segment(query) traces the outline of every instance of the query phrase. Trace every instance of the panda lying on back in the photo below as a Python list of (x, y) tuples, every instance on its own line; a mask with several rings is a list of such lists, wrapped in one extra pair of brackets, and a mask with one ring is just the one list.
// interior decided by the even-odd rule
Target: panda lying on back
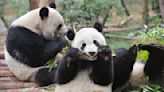
[[(131, 60), (129, 59), (132, 58), (132, 55), (127, 49), (123, 48), (118, 49), (116, 52), (116, 56), (114, 57), (114, 64), (116, 64), (115, 62), (121, 63), (122, 60), (122, 65), (118, 66), (114, 65), (114, 71), (115, 75), (113, 85), (113, 90), (116, 90), (116, 92), (120, 91), (122, 86), (127, 87), (127, 85), (125, 86), (126, 83), (128, 83), (133, 86), (136, 86), (143, 85), (145, 81), (144, 82), (144, 78), (146, 75), (149, 79), (148, 81), (151, 83), (159, 85), (162, 87), (164, 87), (164, 48), (162, 45), (150, 44), (139, 44), (138, 47), (139, 50), (146, 50), (149, 52), (149, 56), (147, 61), (146, 63), (140, 62), (135, 62), (136, 60), (137, 59), (133, 57), (135, 59)], [(134, 56), (136, 56), (135, 54)]]
[(74, 38), (73, 41), (72, 46), (66, 53), (63, 59), (59, 63), (59, 65), (56, 72), (56, 77), (57, 85), (55, 89), (55, 92), (112, 92), (113, 72), (113, 65), (111, 48), (110, 47), (106, 45), (106, 42), (104, 36), (99, 32), (97, 31), (102, 31), (102, 29), (97, 29), (101, 27), (96, 26), (98, 27), (94, 28), (83, 28), (76, 33)]
[[(54, 83), (55, 77), (55, 69), (49, 71), (49, 68), (45, 65), (47, 61), (54, 58), (62, 49), (67, 43), (67, 41), (64, 35), (67, 31), (67, 29), (64, 23), (63, 17), (54, 9), (49, 7), (42, 7), (44, 8), (39, 8), (31, 11), (22, 16), (13, 22), (9, 28), (5, 46), (5, 58), (7, 62), (9, 68), (19, 80), (28, 81), (33, 81), (37, 83), (41, 86), (50, 85), (48, 84)], [(52, 5), (50, 6), (54, 5), (56, 4), (50, 4)]]

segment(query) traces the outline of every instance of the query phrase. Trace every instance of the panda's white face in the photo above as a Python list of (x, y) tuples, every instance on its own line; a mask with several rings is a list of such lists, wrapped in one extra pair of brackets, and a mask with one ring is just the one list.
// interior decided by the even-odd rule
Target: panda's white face
[(82, 51), (82, 55), (81, 55), (83, 59), (87, 59), (88, 60), (93, 61), (97, 59), (98, 47), (98, 45), (106, 45), (106, 42), (104, 36), (94, 28), (84, 28), (80, 30), (76, 33), (76, 34), (72, 44), (72, 47), (77, 48), (78, 48), (81, 53)]
[(56, 37), (63, 35), (67, 32), (67, 28), (64, 22), (64, 21), (63, 17), (59, 14), (59, 12), (52, 8), (47, 8), (49, 9), (49, 13), (47, 19), (46, 20), (42, 20), (40, 23), (40, 28), (42, 29), (42, 33), (45, 38), (50, 39), (54, 39)]

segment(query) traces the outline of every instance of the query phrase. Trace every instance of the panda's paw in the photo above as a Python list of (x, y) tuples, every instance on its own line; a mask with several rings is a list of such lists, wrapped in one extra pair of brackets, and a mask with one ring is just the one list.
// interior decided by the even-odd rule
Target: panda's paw
[(68, 59), (72, 59), (70, 60), (77, 58), (79, 55), (79, 50), (76, 48), (71, 48), (66, 52), (65, 57), (67, 57)]
[(57, 44), (60, 44), (61, 48), (62, 46), (66, 46), (66, 45), (68, 42), (64, 36), (60, 37), (59, 37), (55, 40), (59, 43)]
[(100, 46), (98, 49), (98, 56), (101, 58), (105, 58), (103, 59), (107, 58), (106, 59), (108, 58), (109, 60), (112, 56), (112, 52), (110, 47), (108, 46)]

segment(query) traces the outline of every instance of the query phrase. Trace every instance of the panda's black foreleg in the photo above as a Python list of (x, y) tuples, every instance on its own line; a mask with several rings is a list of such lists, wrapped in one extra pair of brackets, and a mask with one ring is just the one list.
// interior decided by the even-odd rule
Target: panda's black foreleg
[(62, 62), (61, 60), (57, 69), (56, 76), (56, 80), (58, 84), (64, 84), (68, 82), (73, 79), (76, 75), (78, 70), (78, 59), (77, 61), (78, 53), (79, 52), (78, 49), (72, 48), (70, 48), (66, 53), (63, 59), (62, 58)]
[(55, 40), (54, 40), (47, 42), (45, 48), (43, 49), (44, 53), (43, 51), (43, 57), (52, 57), (53, 59), (54, 55), (55, 57), (57, 53), (58, 54), (63, 48), (64, 47), (66, 46), (67, 42), (66, 38), (63, 36), (64, 37), (59, 37)]
[(136, 60), (137, 54), (137, 47), (138, 46), (134, 45), (132, 46), (128, 49), (124, 48), (120, 48), (116, 50), (116, 59), (114, 59), (114, 80), (112, 88), (114, 91), (117, 87), (118, 88), (124, 85), (129, 79), (131, 73), (133, 69), (133, 66)]
[(28, 65), (32, 67), (37, 67), (45, 65), (46, 62), (51, 59), (54, 58), (57, 53), (61, 51), (64, 46), (66, 46), (67, 42), (66, 38), (64, 36), (62, 37), (58, 37), (57, 39), (53, 40), (48, 40), (41, 36), (32, 32), (30, 32), (32, 31), (23, 27), (10, 27), (8, 31), (8, 35), (6, 39), (6, 47), (7, 51), (11, 54), (11, 56), (15, 58), (20, 62)]
[(102, 86), (110, 85), (108, 84), (112, 83), (113, 79), (113, 68), (112, 53), (110, 47), (106, 46), (100, 46), (98, 52), (98, 59), (94, 62), (91, 74), (90, 73), (90, 77), (94, 82), (95, 84), (104, 85)]
[(49, 68), (43, 68), (39, 69), (35, 75), (35, 82), (39, 84), (41, 86), (47, 86), (51, 84), (55, 83), (55, 79), (56, 69), (53, 69), (49, 70)]

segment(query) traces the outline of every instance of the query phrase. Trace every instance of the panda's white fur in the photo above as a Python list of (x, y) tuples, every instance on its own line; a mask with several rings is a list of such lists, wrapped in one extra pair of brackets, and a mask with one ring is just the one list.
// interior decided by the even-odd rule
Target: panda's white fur
[(79, 72), (74, 80), (73, 80), (67, 84), (60, 85), (56, 85), (55, 92), (112, 92), (112, 84), (111, 84), (107, 86), (102, 86), (94, 84), (93, 81), (92, 82), (88, 76), (88, 71), (82, 71), (84, 72)]
[[(124, 88), (130, 86), (125, 84), (130, 84), (132, 86), (138, 86), (145, 85), (145, 83), (149, 83), (156, 84), (162, 87), (163, 89), (164, 85), (164, 62), (161, 60), (164, 60), (164, 50), (162, 45), (156, 44), (139, 44), (138, 46), (137, 44), (137, 49), (142, 50), (147, 50), (149, 53), (148, 60), (146, 62), (142, 61), (138, 61), (137, 57), (132, 60), (130, 60), (130, 58), (134, 55), (130, 53), (132, 52), (128, 52), (124, 49), (118, 49), (117, 54), (116, 52), (116, 57), (122, 58), (120, 59), (115, 59), (117, 62), (121, 62), (119, 63), (122, 64), (122, 65), (127, 63), (127, 62), (134, 62), (130, 64), (132, 65), (130, 66), (126, 66), (127, 69), (125, 69), (120, 66), (119, 65), (120, 71), (121, 69), (126, 73), (124, 77), (115, 78), (116, 82), (116, 84), (114, 80), (113, 86), (115, 83), (115, 87), (116, 91), (117, 92), (117, 89), (118, 88), (120, 88), (120, 86), (124, 86), (120, 89), (118, 89), (120, 91)], [(117, 77), (122, 75), (123, 74), (118, 74)], [(114, 72), (119, 72), (119, 69), (116, 69), (118, 70)], [(122, 81), (121, 84), (118, 83), (120, 82), (118, 81)], [(121, 61), (122, 59), (124, 62)], [(129, 57), (130, 57), (129, 60), (128, 57)], [(117, 68), (119, 68), (118, 67), (114, 67)], [(116, 60), (121, 60), (119, 61)], [(133, 66), (132, 68), (130, 67)], [(135, 53), (137, 53), (136, 51)], [(126, 62), (124, 61), (128, 61)], [(129, 63), (128, 65), (130, 65)], [(128, 69), (129, 67), (129, 71)], [(148, 77), (148, 81), (147, 79)], [(128, 56), (125, 56), (126, 55)]]
[[(98, 51), (98, 47), (93, 44), (93, 40), (99, 41), (97, 42), (102, 45), (106, 45), (106, 41), (103, 35), (94, 28), (83, 28), (79, 30), (76, 34), (74, 39), (72, 43), (72, 47), (77, 48), (82, 52), (87, 54), (83, 56), (85, 57), (83, 58), (88, 59), (92, 61), (96, 59), (98, 57), (88, 57), (89, 55), (88, 51), (89, 52), (97, 52), (95, 53), (96, 55)], [(85, 48), (83, 49), (85, 50), (81, 50), (81, 47), (82, 43), (86, 43), (87, 44)]]
[(19, 62), (10, 55), (6, 50), (5, 48), (5, 58), (6, 56), (5, 60), (7, 61), (7, 64), (10, 70), (12, 70), (12, 71), (19, 80), (31, 80), (31, 75), (39, 69), (40, 68), (32, 68), (24, 64), (19, 63)]
[[(26, 28), (32, 32), (33, 32), (40, 36), (44, 36), (42, 37), (48, 40), (46, 41), (52, 40), (52, 41), (58, 37), (59, 37), (66, 34), (65, 33), (67, 32), (66, 24), (65, 26), (63, 18), (55, 9), (49, 7), (45, 7), (48, 9), (48, 16), (47, 18), (42, 20), (39, 14), (42, 8), (40, 8), (30, 11), (13, 22), (10, 27), (12, 28), (23, 27), (21, 28)], [(48, 67), (44, 65), (39, 67), (32, 67), (20, 62), (23, 62), (18, 60), (15, 57), (11, 56), (12, 55), (8, 52), (7, 45), (6, 46), (5, 44), (5, 51), (4, 49), (5, 55), (5, 59), (9, 68), (19, 80), (28, 81), (34, 81), (36, 82), (35, 76), (36, 74), (40, 69), (46, 68)], [(13, 51), (15, 55), (19, 58), (23, 58), (20, 52), (17, 50), (14, 51), (14, 48)], [(62, 23), (62, 27), (58, 31), (56, 30), (60, 23), (61, 25)], [(24, 46), (25, 45), (20, 43), (20, 45)], [(16, 36), (18, 34), (16, 34), (12, 36)], [(8, 42), (8, 39), (6, 42), (6, 45)], [(18, 41), (19, 41), (19, 39), (15, 40)], [(43, 53), (39, 53), (37, 54), (41, 54)], [(43, 77), (45, 76), (41, 76), (39, 77)], [(33, 43), (28, 42), (31, 44)], [(33, 47), (28, 47), (31, 48)], [(57, 55), (56, 58), (58, 57)], [(32, 61), (35, 62), (37, 61)], [(62, 45), (61, 47), (63, 47)], [(19, 31), (19, 28), (18, 29)], [(9, 35), (8, 36), (9, 38)], [(27, 47), (26, 48), (27, 50)], [(30, 52), (30, 49), (29, 50)], [(39, 58), (38, 59), (39, 61)], [(44, 83), (43, 84), (44, 86)]]
[[(58, 34), (55, 35), (54, 32), (57, 30), (53, 30), (57, 28), (59, 24), (63, 24), (61, 29), (59, 30), (63, 30), (58, 32), (66, 33), (67, 31), (66, 24), (65, 26), (63, 18), (59, 13), (59, 12), (52, 8), (48, 7), (47, 8), (49, 9), (49, 13), (48, 17), (50, 17), (45, 20), (41, 20), (40, 16), (39, 15), (40, 9), (42, 8), (35, 9), (27, 13), (16, 20), (10, 25), (13, 26), (22, 26), (29, 29), (34, 32), (40, 35), (42, 35), (47, 39), (54, 39), (55, 36), (56, 38)], [(44, 21), (46, 22), (43, 22)]]
[(132, 72), (129, 80), (130, 84), (135, 86), (139, 85), (144, 84), (144, 66), (146, 65), (140, 62), (137, 62), (137, 60), (134, 64)]
[[(112, 83), (108, 84), (110, 85), (104, 86), (96, 84), (90, 79), (89, 74), (89, 73), (93, 71), (90, 69), (86, 69), (88, 70), (82, 70), (78, 72), (74, 79), (73, 79), (69, 82), (65, 84), (59, 85), (61, 84), (56, 84), (55, 92), (112, 92)], [(94, 62), (97, 58), (98, 57), (94, 57), (90, 56), (88, 52), (96, 52), (97, 55), (98, 51), (98, 47), (93, 44), (93, 40), (95, 40), (101, 45), (106, 45), (106, 41), (103, 35), (94, 28), (82, 28), (77, 32), (73, 40), (72, 45), (71, 47), (76, 48), (81, 52), (86, 54), (81, 57), (80, 58), (88, 60)], [(84, 49), (82, 51), (81, 47), (84, 42), (86, 45)], [(59, 66), (60, 68), (60, 63)], [(66, 75), (65, 77), (67, 77)], [(85, 60), (84, 61), (85, 63)]]

